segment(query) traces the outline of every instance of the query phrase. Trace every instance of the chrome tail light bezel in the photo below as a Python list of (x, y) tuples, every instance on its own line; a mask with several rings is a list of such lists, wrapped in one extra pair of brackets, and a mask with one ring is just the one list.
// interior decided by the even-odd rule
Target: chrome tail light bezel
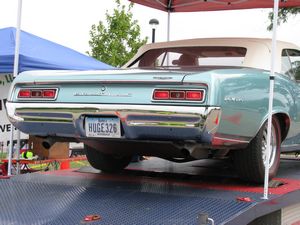
[[(19, 100), (26, 101), (36, 101), (40, 100), (55, 101), (57, 98), (59, 89), (57, 88), (47, 87), (43, 88), (45, 87), (35, 88), (27, 87), (25, 88), (21, 88), (17, 90), (16, 98)], [(47, 92), (48, 91), (53, 91), (55, 92), (53, 97), (48, 97), (43, 94)], [(20, 92), (22, 92), (23, 91), (29, 91), (30, 93), (30, 95), (22, 97), (21, 95), (20, 97)], [(34, 95), (34, 96), (31, 94), (35, 92), (41, 92), (41, 94), (40, 96)]]
[[(155, 102), (186, 102), (201, 103), (205, 102), (206, 96), (206, 89), (204, 88), (196, 88), (198, 89), (192, 88), (194, 89), (186, 88), (182, 88), (178, 89), (172, 88), (154, 88), (152, 94), (152, 101)], [(188, 92), (200, 92), (202, 93), (202, 97), (201, 100), (193, 99), (187, 99), (186, 93)], [(159, 99), (155, 97), (155, 94), (160, 91), (163, 92), (168, 92), (168, 98), (163, 99)], [(184, 98), (175, 98), (171, 96), (173, 91), (173, 93), (179, 92), (178, 93), (184, 92)]]

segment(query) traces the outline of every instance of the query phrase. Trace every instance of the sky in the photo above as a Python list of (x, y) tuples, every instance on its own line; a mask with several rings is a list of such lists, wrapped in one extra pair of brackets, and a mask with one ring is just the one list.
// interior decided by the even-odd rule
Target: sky
[[(101, 21), (105, 22), (105, 15), (106, 11), (111, 12), (116, 6), (113, 0), (23, 0), (21, 29), (23, 30), (68, 47), (85, 54), (90, 49), (88, 43), (90, 38), (89, 33), (91, 26)], [(171, 16), (171, 40), (208, 37), (254, 37), (271, 38), (273, 34), (265, 29), (269, 22), (267, 17), (270, 9), (252, 9), (250, 10), (222, 11), (214, 12), (174, 13)], [(167, 33), (167, 13), (135, 4), (132, 10), (134, 17), (138, 22), (141, 28), (141, 37), (149, 37), (151, 41), (151, 28), (149, 24), (150, 19), (155, 18), (159, 20), (159, 25), (156, 31), (156, 41), (166, 41)], [(290, 18), (287, 24), (281, 25), (278, 30), (278, 39), (295, 43), (300, 47), (300, 15)], [(17, 10), (18, 0), (0, 0), (0, 28), (9, 27), (15, 27), (17, 22)], [(121, 0), (121, 3), (128, 4), (128, 0)]]

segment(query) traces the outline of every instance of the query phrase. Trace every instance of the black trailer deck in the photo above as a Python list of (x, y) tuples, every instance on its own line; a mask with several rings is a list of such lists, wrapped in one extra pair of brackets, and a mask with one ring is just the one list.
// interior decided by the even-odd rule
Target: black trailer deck
[[(6, 225), (33, 224), (56, 224), (60, 225), (75, 224), (122, 224), (126, 225), (143, 224), (161, 224), (165, 225), (200, 224), (198, 216), (202, 213), (208, 213), (209, 217), (217, 224), (268, 224), (276, 225), (282, 223), (282, 209), (300, 202), (300, 160), (282, 160), (280, 171), (274, 183), (280, 186), (269, 189), (269, 200), (263, 200), (263, 187), (243, 182), (239, 180), (230, 166), (226, 162), (213, 160), (204, 160), (181, 164), (173, 163), (156, 158), (152, 158), (137, 163), (133, 163), (120, 174), (108, 175), (89, 167), (85, 167), (78, 170), (65, 170), (26, 174), (0, 180), (0, 224)], [(87, 215), (94, 215), (95, 221), (85, 221)], [(295, 218), (290, 224), (300, 224), (300, 219)], [(264, 219), (270, 222), (260, 222)], [(269, 214), (268, 218), (262, 216)]]

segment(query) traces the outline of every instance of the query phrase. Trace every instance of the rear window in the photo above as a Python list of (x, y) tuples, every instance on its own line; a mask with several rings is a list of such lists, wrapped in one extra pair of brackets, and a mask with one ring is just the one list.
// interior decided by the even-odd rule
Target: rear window
[(202, 46), (200, 47), (184, 47), (168, 48), (152, 49), (146, 52), (133, 63), (129, 66), (132, 68), (162, 68), (166, 67), (168, 68), (172, 67), (177, 68), (188, 68), (208, 66), (242, 66), (243, 64), (247, 49), (242, 47), (214, 46)]

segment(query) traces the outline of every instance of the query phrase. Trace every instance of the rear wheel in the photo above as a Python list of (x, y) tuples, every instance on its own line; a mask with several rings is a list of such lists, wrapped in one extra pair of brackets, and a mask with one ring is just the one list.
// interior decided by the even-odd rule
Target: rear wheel
[[(265, 166), (266, 162), (267, 140), (267, 121), (262, 127), (256, 136), (249, 144), (246, 149), (237, 150), (233, 152), (233, 157), (235, 166), (240, 177), (244, 180), (260, 183), (264, 182)], [(271, 145), (269, 163), (270, 168), (269, 173), (269, 178), (272, 179), (277, 173), (280, 161), (280, 153), (281, 137), (279, 121), (276, 117), (273, 117), (272, 120)]]
[(86, 155), (88, 160), (91, 165), (91, 166), (104, 172), (112, 173), (117, 172), (127, 167), (131, 160), (131, 156), (121, 156), (117, 155), (105, 154), (90, 147), (86, 145), (85, 144)]

